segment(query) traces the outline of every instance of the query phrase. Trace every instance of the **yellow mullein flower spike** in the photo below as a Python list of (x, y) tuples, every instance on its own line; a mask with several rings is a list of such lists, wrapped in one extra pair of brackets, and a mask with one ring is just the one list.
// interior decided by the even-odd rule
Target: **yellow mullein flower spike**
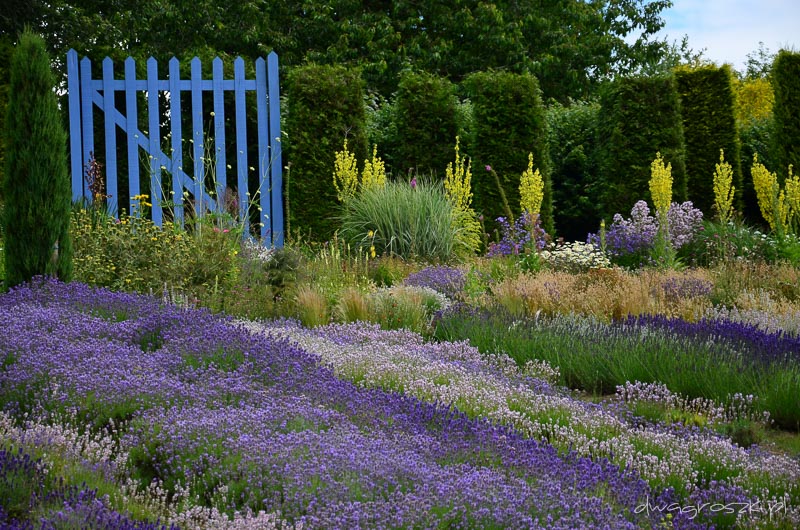
[(659, 151), (655, 159), (651, 165), (651, 177), (649, 184), (652, 200), (657, 213), (661, 216), (666, 216), (671, 203), (673, 179), (671, 173), (671, 164), (665, 164)]
[(724, 160), (724, 151), (720, 148), (720, 162), (714, 167), (716, 167), (713, 179), (713, 186), (715, 198), (714, 206), (716, 210), (720, 222), (725, 223), (730, 219), (735, 190), (735, 188), (732, 184), (733, 176), (732, 166)]
[(337, 192), (337, 196), (340, 202), (344, 202), (353, 196), (355, 193), (358, 182), (358, 175), (355, 156), (348, 151), (347, 140), (345, 139), (343, 145), (343, 150), (335, 153), (333, 180), (334, 186)]
[(533, 155), (529, 152), (528, 167), (522, 174), (520, 182), (520, 204), (522, 211), (526, 211), (533, 215), (539, 215), (543, 198), (544, 184), (539, 169), (533, 170)]
[(447, 196), (453, 205), (462, 210), (466, 210), (470, 208), (472, 196), (471, 187), (471, 162), (461, 158), (460, 153), (460, 139), (457, 135), (455, 147), (455, 164), (449, 162), (446, 171), (444, 185)]
[(376, 188), (383, 187), (386, 182), (386, 178), (385, 165), (381, 158), (377, 156), (377, 145), (373, 145), (372, 159), (365, 160), (362, 175), (361, 183), (362, 189)]

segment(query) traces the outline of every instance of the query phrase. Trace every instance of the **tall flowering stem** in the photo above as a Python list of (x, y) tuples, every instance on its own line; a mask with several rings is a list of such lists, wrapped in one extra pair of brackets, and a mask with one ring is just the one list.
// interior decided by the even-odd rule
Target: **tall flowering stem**
[(334, 186), (337, 192), (337, 197), (340, 202), (345, 202), (354, 195), (358, 184), (358, 173), (356, 163), (355, 155), (349, 152), (346, 138), (343, 144), (343, 150), (336, 152), (335, 156), (333, 178)]
[(751, 172), (759, 206), (762, 215), (768, 223), (773, 231), (782, 236), (789, 216), (789, 209), (786, 203), (784, 190), (781, 190), (777, 179), (777, 175), (768, 171), (764, 165), (758, 162), (758, 158), (755, 154)]
[(542, 177), (538, 168), (534, 172), (533, 167), (533, 155), (529, 152), (528, 167), (522, 174), (520, 182), (520, 204), (522, 211), (527, 211), (533, 216), (539, 214), (543, 198), (544, 185)]
[(651, 178), (649, 182), (650, 191), (659, 225), (656, 240), (656, 244), (653, 257), (660, 261), (666, 266), (671, 268), (674, 264), (675, 252), (670, 243), (668, 214), (671, 202), (673, 179), (671, 173), (671, 164), (665, 164), (660, 152), (657, 152), (656, 158), (651, 165)]
[(373, 146), (372, 158), (365, 160), (362, 174), (361, 185), (362, 190), (370, 188), (379, 188), (384, 186), (386, 182), (386, 177), (385, 166), (383, 160), (377, 156), (377, 145)]
[(731, 217), (735, 188), (732, 184), (733, 174), (732, 168), (730, 164), (724, 160), (724, 151), (720, 148), (720, 161), (715, 167), (715, 171), (713, 179), (713, 186), (715, 197), (714, 207), (721, 223), (726, 223)]
[(472, 199), (471, 184), (471, 162), (460, 156), (460, 139), (457, 135), (455, 147), (455, 163), (448, 163), (445, 176), (444, 185), (446, 193), (448, 198), (454, 206), (462, 210), (466, 210), (470, 208)]

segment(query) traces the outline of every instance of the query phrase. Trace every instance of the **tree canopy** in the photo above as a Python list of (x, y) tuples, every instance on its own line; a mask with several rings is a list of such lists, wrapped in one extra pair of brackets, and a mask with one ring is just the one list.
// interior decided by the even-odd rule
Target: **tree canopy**
[(31, 0), (0, 16), (0, 35), (13, 38), (26, 25), (44, 36), (59, 68), (69, 47), (97, 59), (107, 55), (115, 59), (153, 56), (157, 58), (222, 55), (254, 58), (276, 50), (284, 67), (308, 62), (359, 66), (369, 87), (387, 96), (396, 89), (402, 70), (412, 68), (440, 75), (457, 82), (475, 71), (497, 69), (536, 75), (546, 99), (580, 99), (594, 94), (597, 85), (610, 76), (630, 73), (661, 60), (669, 49), (665, 42), (652, 39), (664, 24), (659, 14), (673, 3), (669, 0), (406, 0), (393, 1), (315, 0), (243, 0), (224, 4), (210, 0)]

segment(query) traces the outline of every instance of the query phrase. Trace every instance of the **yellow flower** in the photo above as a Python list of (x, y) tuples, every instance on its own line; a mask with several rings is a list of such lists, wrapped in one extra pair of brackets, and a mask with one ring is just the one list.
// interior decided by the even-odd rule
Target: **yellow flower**
[(370, 248), (370, 255), (373, 259), (374, 258), (376, 257), (376, 253), (374, 245), (373, 244)]
[(354, 195), (358, 182), (358, 174), (356, 164), (355, 155), (348, 151), (346, 138), (343, 145), (343, 150), (335, 153), (333, 180), (334, 186), (337, 192), (337, 196), (340, 202), (344, 202)]
[(731, 165), (724, 161), (724, 151), (720, 148), (720, 163), (716, 165), (713, 181), (715, 200), (714, 206), (717, 212), (718, 216), (720, 222), (725, 223), (730, 218), (733, 200), (734, 198), (735, 188), (732, 184), (733, 173)]
[(367, 236), (368, 238), (372, 238), (374, 236), (374, 232), (371, 230), (369, 230)]
[(377, 155), (377, 145), (373, 145), (372, 160), (365, 160), (361, 183), (362, 189), (375, 188), (384, 186), (386, 181), (386, 175), (384, 162)]
[(456, 208), (467, 211), (470, 207), (472, 197), (471, 186), (471, 161), (461, 158), (460, 151), (460, 139), (457, 135), (455, 147), (455, 164), (449, 162), (446, 170), (444, 184), (447, 197)]
[(538, 169), (534, 173), (533, 168), (533, 155), (529, 152), (529, 161), (527, 170), (522, 174), (520, 182), (520, 203), (522, 211), (528, 211), (531, 215), (539, 214), (543, 198), (544, 185), (542, 177)]
[(672, 187), (673, 181), (671, 173), (671, 164), (665, 164), (659, 151), (655, 159), (651, 165), (651, 178), (649, 183), (651, 195), (655, 209), (659, 216), (666, 216), (670, 206), (672, 195)]

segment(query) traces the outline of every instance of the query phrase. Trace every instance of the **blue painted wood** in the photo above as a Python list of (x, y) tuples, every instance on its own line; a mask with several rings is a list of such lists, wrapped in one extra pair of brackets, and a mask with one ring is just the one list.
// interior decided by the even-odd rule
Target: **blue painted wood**
[(171, 170), (173, 183), (172, 190), (172, 199), (175, 219), (182, 227), (184, 222), (183, 191), (183, 185), (177, 173), (183, 172), (183, 155), (181, 113), (180, 80), (180, 63), (174, 56), (169, 62), (169, 81), (171, 128)]
[(105, 112), (105, 134), (106, 168), (107, 206), (109, 213), (113, 216), (117, 215), (119, 202), (117, 173), (116, 140), (116, 124), (111, 110), (115, 108), (114, 100), (115, 92), (110, 85), (114, 79), (113, 62), (110, 58), (106, 57), (102, 63), (104, 87), (103, 100), (103, 109)]
[[(266, 64), (263, 59), (256, 60), (256, 79), (246, 79), (243, 59), (237, 58), (234, 63), (234, 80), (225, 80), (222, 60), (217, 58), (212, 63), (212, 80), (202, 80), (202, 66), (198, 58), (192, 59), (190, 79), (181, 80), (178, 59), (170, 60), (168, 80), (159, 80), (157, 62), (151, 57), (147, 62), (147, 79), (137, 79), (135, 62), (130, 58), (124, 62), (124, 79), (114, 79), (114, 64), (108, 57), (102, 62), (103, 79), (92, 79), (91, 63), (87, 57), (78, 62), (77, 52), (71, 51), (68, 55), (68, 80), (70, 112), (70, 141), (73, 196), (77, 201), (84, 197), (91, 200), (84, 177), (85, 166), (94, 150), (93, 111), (96, 106), (104, 112), (106, 194), (112, 195), (106, 206), (111, 214), (118, 210), (116, 128), (120, 126), (127, 134), (127, 153), (130, 197), (140, 194), (139, 148), (143, 149), (148, 157), (153, 221), (160, 225), (163, 220), (163, 202), (162, 176), (169, 175), (172, 181), (170, 203), (176, 221), (183, 224), (185, 211), (184, 193), (192, 195), (197, 215), (209, 210), (217, 211), (221, 208), (227, 183), (225, 91), (234, 91), (236, 146), (237, 185), (240, 214), (249, 238), (248, 211), (257, 194), (260, 213), (260, 235), (264, 244), (278, 246), (283, 244), (280, 145), (279, 97), (277, 73), (277, 55), (271, 54)], [(246, 109), (246, 91), (256, 91), (258, 160), (248, 164)], [(168, 156), (161, 149), (161, 92), (166, 92), (170, 124), (171, 148)], [(213, 150), (206, 146), (203, 125), (211, 117), (203, 113), (203, 91), (213, 92)], [(182, 92), (190, 92), (192, 132), (187, 147), (182, 142)], [(138, 128), (138, 92), (147, 92), (148, 133), (144, 134)], [(206, 179), (212, 156), (214, 160), (214, 192), (208, 192)], [(115, 107), (115, 92), (125, 93), (125, 115)], [(259, 187), (251, 193), (247, 184), (251, 172), (258, 171)], [(194, 176), (184, 170), (184, 156), (189, 144)]]
[[(94, 89), (81, 89), (81, 103), (83, 154), (83, 158), (84, 164), (88, 164), (94, 152), (93, 97)], [(81, 83), (83, 87), (87, 87), (91, 86), (91, 63), (88, 58), (84, 58), (80, 63)], [(88, 188), (88, 186), (84, 186), (84, 200), (89, 204), (94, 200)]]
[(163, 202), (161, 164), (157, 162), (156, 158), (152, 153), (160, 153), (160, 112), (158, 82), (158, 72), (157, 61), (151, 56), (147, 61), (147, 82), (148, 112), (148, 149), (150, 164), (150, 192), (152, 208), (152, 220), (157, 225), (161, 227), (163, 220), (162, 200)]
[(212, 72), (214, 120), (215, 142), (214, 141), (215, 173), (215, 184), (217, 211), (223, 212), (224, 206), (224, 196), (227, 185), (227, 180), (226, 176), (227, 166), (225, 147), (226, 143), (225, 136), (225, 120), (223, 83), (224, 79), (223, 62), (218, 56), (212, 62)]
[(278, 55), (273, 51), (268, 56), (269, 103), (270, 109), (269, 115), (270, 153), (271, 176), (270, 181), (272, 201), (272, 212), (273, 242), (276, 247), (282, 248), (284, 244), (284, 235), (282, 167), (281, 133), (280, 124), (280, 95), (278, 75)]
[(234, 82), (236, 129), (237, 173), (237, 178), (239, 201), (239, 215), (244, 227), (244, 232), (249, 233), (249, 217), (248, 213), (249, 199), (247, 172), (248, 167), (247, 158), (247, 144), (245, 92), (244, 85), (245, 74), (244, 69), (244, 62), (241, 57), (237, 57), (234, 62)]
[(269, 159), (268, 140), (269, 136), (267, 106), (267, 84), (266, 65), (263, 58), (258, 58), (255, 63), (256, 81), (257, 123), (268, 125), (257, 127), (258, 161), (257, 167), (260, 186), (258, 190), (260, 213), (260, 236), (262, 243), (267, 246), (272, 246), (272, 232), (270, 224), (271, 220), (270, 208), (271, 208), (269, 177)]
[(70, 49), (67, 54), (67, 65), (68, 79), (67, 83), (68, 93), (68, 106), (70, 122), (70, 157), (72, 188), (72, 202), (80, 202), (83, 198), (85, 191), (85, 185), (83, 161), (81, 150), (81, 144), (80, 95), (80, 76), (78, 56), (77, 51)]
[[(136, 65), (133, 58), (129, 57), (124, 61), (124, 66), (126, 86), (125, 90), (126, 108), (126, 119), (127, 147), (129, 179), (129, 200), (128, 211), (134, 213), (135, 202), (132, 197), (140, 194), (140, 183), (138, 149), (138, 126), (137, 97), (135, 88), (136, 76)], [(108, 113), (105, 118), (108, 120), (110, 116)]]
[(192, 112), (192, 135), (191, 139), (194, 167), (194, 216), (202, 216), (208, 204), (203, 204), (203, 192), (205, 188), (205, 150), (203, 130), (203, 109), (201, 84), (202, 76), (202, 66), (199, 57), (194, 57), (191, 61), (191, 90)]

